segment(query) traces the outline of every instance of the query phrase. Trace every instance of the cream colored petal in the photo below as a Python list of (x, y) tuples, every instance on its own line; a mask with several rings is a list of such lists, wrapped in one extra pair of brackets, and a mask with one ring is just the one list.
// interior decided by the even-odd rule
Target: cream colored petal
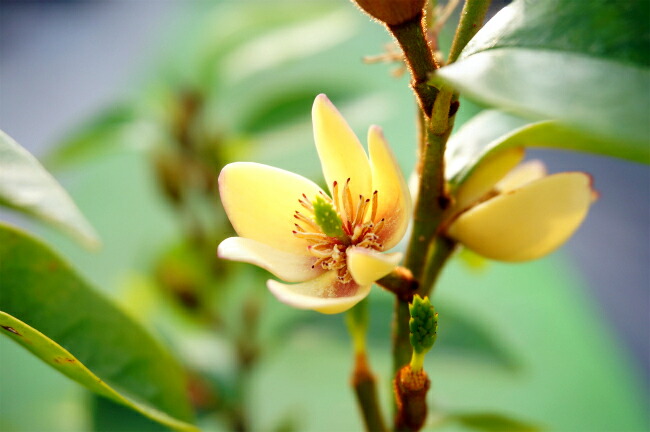
[(360, 194), (367, 198), (371, 190), (371, 175), (367, 156), (360, 142), (348, 124), (339, 112), (324, 94), (320, 94), (315, 99), (312, 110), (312, 115), (314, 138), (316, 146), (320, 159), (325, 179), (330, 190), (334, 181), (342, 185), (350, 178), (350, 188), (355, 202)]
[(403, 253), (383, 253), (367, 248), (351, 247), (346, 250), (347, 258), (347, 266), (354, 280), (361, 285), (369, 285), (390, 273), (398, 264), (402, 258)]
[(587, 213), (592, 199), (591, 179), (586, 173), (570, 172), (552, 175), (530, 183), (522, 188), (496, 197), (478, 205), (461, 214), (448, 230), (448, 234), (474, 251), (488, 258), (505, 261), (523, 261), (539, 258), (553, 251), (565, 242), (581, 224)]
[(342, 284), (338, 281), (336, 272), (330, 271), (312, 280), (297, 284), (284, 284), (274, 280), (267, 281), (267, 288), (282, 302), (300, 309), (310, 309), (327, 314), (339, 313), (348, 310), (368, 295), (372, 285), (360, 286), (353, 282)]
[(495, 189), (501, 193), (507, 192), (521, 187), (531, 182), (545, 177), (547, 173), (546, 168), (542, 161), (538, 160), (530, 160), (518, 166), (511, 171), (500, 181), (495, 185)]
[(231, 237), (222, 241), (218, 248), (218, 256), (223, 259), (245, 262), (256, 265), (270, 272), (281, 279), (288, 282), (300, 282), (315, 278), (325, 271), (321, 268), (312, 268), (316, 258), (284, 252), (262, 243), (250, 239), (239, 237)]
[(455, 207), (458, 210), (463, 210), (480, 199), (493, 189), (494, 185), (511, 171), (516, 165), (520, 163), (525, 154), (525, 150), (521, 147), (517, 147), (502, 151), (488, 157), (476, 167), (467, 180), (460, 185), (457, 190), (455, 196), (456, 200)]
[(407, 184), (395, 158), (379, 127), (371, 126), (368, 133), (368, 142), (372, 179), (373, 192), (378, 190), (378, 204), (376, 221), (385, 218), (384, 227), (379, 234), (385, 249), (389, 249), (396, 245), (404, 235), (409, 223), (412, 212), (412, 206), (410, 194)]
[(295, 211), (304, 211), (298, 200), (304, 192), (311, 201), (321, 190), (315, 183), (296, 174), (276, 168), (255, 163), (237, 162), (224, 167), (219, 177), (219, 191), (224, 208), (238, 236), (255, 240), (282, 251), (303, 255), (309, 255), (306, 241), (295, 237), (292, 233), (296, 221), (293, 216)]

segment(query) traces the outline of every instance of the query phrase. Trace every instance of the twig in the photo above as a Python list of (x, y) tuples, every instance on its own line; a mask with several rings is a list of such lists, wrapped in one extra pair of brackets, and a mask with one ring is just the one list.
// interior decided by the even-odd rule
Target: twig
[(438, 68), (431, 49), (428, 43), (423, 26), (423, 16), (421, 12), (412, 19), (397, 25), (387, 25), (387, 27), (396, 39), (401, 48), (404, 53), (405, 59), (412, 76), (411, 86), (416, 94), (420, 107), (428, 118), (431, 114), (438, 89), (428, 85), (429, 75)]
[(385, 432), (387, 430), (378, 401), (375, 378), (369, 368), (367, 361), (365, 352), (357, 352), (355, 359), (355, 368), (352, 378), (352, 383), (358, 403), (363, 415), (366, 430), (372, 432)]
[(460, 21), (455, 34), (448, 59), (447, 64), (451, 64), (457, 60), (461, 52), (482, 26), (484, 20), (490, 4), (491, 0), (466, 0), (465, 4), (461, 13)]

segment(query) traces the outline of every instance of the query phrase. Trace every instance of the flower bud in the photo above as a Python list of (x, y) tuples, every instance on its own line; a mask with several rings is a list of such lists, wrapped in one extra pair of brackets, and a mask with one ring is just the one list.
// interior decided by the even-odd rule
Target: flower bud
[(590, 176), (580, 172), (564, 172), (540, 178), (515, 189), (511, 182), (502, 182), (499, 188), (505, 188), (505, 192), (478, 203), (460, 215), (448, 228), (448, 235), (473, 251), (487, 258), (511, 262), (527, 261), (545, 256), (558, 248), (567, 241), (583, 222), (595, 197)]
[(425, 0), (353, 0), (359, 7), (372, 17), (390, 26), (399, 25), (412, 19), (422, 12), (425, 4)]
[(409, 306), (409, 310), (411, 317), (409, 323), (410, 333), (410, 341), (414, 351), (418, 354), (422, 354), (428, 352), (434, 344), (437, 334), (438, 314), (436, 313), (427, 296), (423, 298), (416, 294), (413, 299), (413, 301)]

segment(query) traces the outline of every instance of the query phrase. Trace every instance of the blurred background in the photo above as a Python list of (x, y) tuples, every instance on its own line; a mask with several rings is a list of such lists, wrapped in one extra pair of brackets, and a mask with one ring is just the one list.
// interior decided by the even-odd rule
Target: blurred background
[[(352, 358), (342, 317), (295, 311), (277, 303), (264, 289), (264, 274), (244, 265), (222, 268), (213, 262), (217, 244), (229, 231), (213, 187), (220, 166), (231, 160), (250, 160), (278, 166), (320, 181), (319, 166), (311, 135), (310, 108), (315, 94), (326, 93), (362, 138), (369, 124), (381, 124), (407, 176), (415, 161), (414, 107), (406, 76), (394, 77), (398, 64), (365, 64), (362, 57), (383, 54), (389, 41), (387, 33), (344, 0), (314, 1), (224, 1), (118, 0), (0, 1), (0, 128), (44, 162), (67, 189), (104, 240), (101, 252), (89, 253), (59, 234), (4, 212), (2, 218), (37, 232), (73, 263), (80, 273), (159, 334), (198, 377), (192, 395), (196, 406), (206, 408), (200, 422), (208, 430), (227, 430), (236, 424), (237, 414), (210, 415), (210, 406), (242, 399), (237, 393), (246, 388), (245, 407), (252, 415), (250, 430), (358, 430), (361, 426), (348, 384)], [(476, 268), (456, 259), (445, 271), (434, 302), (440, 314), (440, 342), (429, 357), (434, 405), (442, 411), (500, 412), (556, 430), (642, 430), (649, 425), (647, 408), (650, 374), (650, 175), (647, 166), (589, 155), (539, 150), (528, 155), (545, 160), (550, 172), (577, 170), (591, 172), (600, 196), (582, 227), (564, 249), (538, 262), (516, 265), (489, 263)], [(4, 430), (27, 431), (120, 430), (105, 413), (120, 409), (91, 398), (81, 389), (4, 338), (0, 340), (0, 426)], [(238, 314), (261, 320), (255, 365), (243, 383), (231, 378), (247, 352), (212, 327), (196, 323), (196, 315), (208, 314), (200, 302), (220, 303), (219, 320), (246, 323)], [(371, 297), (371, 362), (380, 376), (388, 377), (391, 297), (377, 289)], [(207, 292), (195, 292), (176, 280), (200, 280), (210, 274)], [(481, 109), (464, 100), (458, 124)], [(390, 388), (382, 385), (382, 402), (388, 407)], [(144, 422), (140, 430), (157, 427)], [(494, 2), (495, 10), (508, 2)]]

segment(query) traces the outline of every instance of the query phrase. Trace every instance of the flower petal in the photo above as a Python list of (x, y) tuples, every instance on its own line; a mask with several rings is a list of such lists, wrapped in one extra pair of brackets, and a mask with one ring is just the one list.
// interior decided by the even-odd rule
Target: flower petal
[(224, 167), (219, 177), (219, 189), (222, 202), (229, 219), (239, 236), (255, 240), (282, 251), (302, 255), (309, 255), (306, 242), (292, 235), (295, 220), (293, 216), (296, 211), (304, 210), (298, 202), (303, 192), (311, 201), (321, 190), (317, 185), (306, 178), (290, 172), (257, 163), (237, 162)]
[(314, 278), (323, 273), (324, 270), (320, 268), (313, 268), (312, 266), (316, 259), (315, 257), (308, 257), (304, 255), (298, 255), (281, 251), (262, 243), (250, 239), (239, 237), (231, 237), (222, 241), (218, 248), (218, 256), (223, 259), (245, 262), (256, 265), (270, 272), (281, 279), (288, 282), (300, 282)]
[(514, 190), (534, 181), (542, 178), (546, 176), (546, 168), (543, 162), (539, 160), (530, 160), (518, 166), (511, 171), (501, 180), (495, 185), (495, 189), (501, 193), (509, 192), (509, 191)]
[(504, 150), (489, 156), (476, 167), (467, 179), (457, 188), (455, 208), (458, 210), (463, 210), (477, 201), (491, 191), (495, 184), (510, 172), (516, 165), (520, 163), (525, 154), (525, 150), (521, 147), (517, 147)]
[(314, 139), (321, 163), (325, 179), (330, 190), (334, 181), (343, 184), (350, 178), (350, 190), (355, 201), (360, 194), (367, 198), (371, 190), (371, 175), (367, 156), (360, 142), (348, 124), (339, 112), (324, 94), (320, 94), (315, 99), (312, 110), (312, 116)]
[(360, 286), (353, 282), (344, 285), (339, 282), (335, 271), (329, 271), (316, 278), (306, 282), (288, 285), (272, 280), (267, 280), (267, 288), (282, 302), (300, 309), (310, 309), (327, 314), (331, 314), (343, 312), (349, 309), (368, 295), (372, 285)]
[(370, 285), (379, 279), (390, 273), (398, 264), (402, 258), (403, 253), (383, 253), (367, 248), (351, 247), (346, 250), (348, 269), (356, 283), (363, 285)]
[(461, 242), (474, 251), (488, 258), (505, 261), (524, 261), (538, 258), (551, 252), (564, 243), (581, 224), (587, 213), (592, 200), (591, 178), (586, 173), (570, 172), (552, 175), (528, 184), (524, 187), (496, 197), (478, 205), (461, 214), (448, 230), (448, 234)]
[(380, 234), (384, 248), (389, 249), (396, 245), (404, 235), (410, 220), (412, 209), (410, 193), (407, 184), (395, 158), (379, 127), (371, 126), (368, 133), (368, 141), (373, 191), (378, 191), (378, 200), (377, 219), (385, 218), (384, 226)]

